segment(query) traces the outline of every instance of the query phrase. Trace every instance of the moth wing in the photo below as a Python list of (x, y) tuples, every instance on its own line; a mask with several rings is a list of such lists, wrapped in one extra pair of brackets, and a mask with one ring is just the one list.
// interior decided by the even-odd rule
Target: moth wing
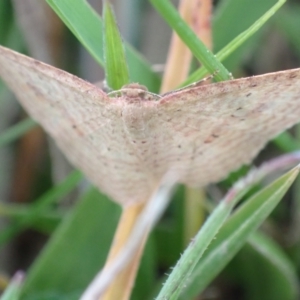
[[(123, 204), (143, 200), (148, 196), (149, 188), (146, 184), (141, 186), (139, 193), (132, 186), (142, 181), (147, 181), (143, 174), (138, 174), (133, 170), (139, 163), (138, 159), (130, 153), (131, 149), (126, 148), (128, 143), (121, 116), (123, 102), (109, 98), (104, 92), (95, 86), (75, 76), (0, 46), (0, 75), (15, 94), (23, 106), (34, 120), (41, 124), (44, 129), (51, 135), (71, 163), (83, 171), (93, 183), (119, 203)], [(128, 182), (128, 177), (132, 177), (132, 182)]]
[(266, 144), (270, 140), (286, 129), (300, 121), (300, 69), (291, 70), (207, 85), (188, 89), (168, 94), (160, 100), (159, 106), (161, 125), (169, 134), (165, 139), (166, 151), (156, 160), (165, 161), (172, 173), (178, 177), (178, 181), (194, 186), (203, 186), (209, 183), (218, 181), (226, 176), (230, 172), (244, 164), (248, 164)]

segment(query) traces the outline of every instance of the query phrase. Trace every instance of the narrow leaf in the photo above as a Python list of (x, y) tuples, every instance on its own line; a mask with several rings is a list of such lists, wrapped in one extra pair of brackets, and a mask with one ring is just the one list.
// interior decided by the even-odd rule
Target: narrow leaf
[[(255, 232), (249, 238), (247, 243), (241, 252), (242, 259), (246, 257), (248, 258), (243, 260), (247, 268), (243, 273), (245, 277), (245, 286), (248, 292), (250, 299), (281, 299), (290, 300), (297, 299), (299, 287), (296, 270), (291, 261), (278, 244), (263, 233)], [(256, 272), (256, 266), (260, 265), (260, 271)]]
[(45, 248), (29, 270), (22, 291), (22, 299), (26, 300), (39, 299), (47, 300), (58, 299), (78, 299), (83, 291), (103, 265), (105, 261), (113, 235), (120, 213), (120, 207), (115, 204), (102, 195), (94, 188), (93, 188), (78, 202), (76, 206), (64, 220), (54, 234)]
[(181, 289), (184, 284), (186, 279), (190, 274), (200, 258), (223, 224), (229, 215), (236, 200), (228, 202), (229, 201), (222, 201), (216, 208), (210, 216), (189, 246), (185, 251), (178, 262), (164, 285), (157, 298), (157, 300), (170, 299), (176, 299)]
[(262, 223), (265, 220), (282, 198), (295, 179), (299, 172), (299, 167), (296, 167), (275, 181), (252, 197), (240, 207), (221, 229), (216, 238), (211, 244), (203, 257), (199, 262), (194, 273), (186, 284), (186, 288), (182, 291), (181, 299), (189, 299), (199, 295), (210, 282), (226, 265), (241, 248), (248, 238)]
[[(227, 0), (225, 1), (219, 1), (215, 9), (212, 27), (213, 27), (213, 31), (214, 51), (217, 52), (219, 51), (237, 36), (252, 25), (257, 20), (269, 9), (276, 3), (279, 1), (275, 0), (270, 0), (256, 1), (254, 6), (253, 1), (245, 0)], [(262, 31), (257, 33), (253, 36), (236, 51), (234, 55), (227, 58), (224, 62), (228, 69), (233, 70), (240, 67), (240, 65), (249, 51), (254, 51), (262, 41)]]
[[(45, 0), (84, 46), (101, 66), (104, 66), (103, 39), (102, 32), (102, 20), (100, 17), (85, 0)], [(129, 45), (125, 43), (127, 58), (129, 69), (130, 77), (134, 82), (138, 82), (145, 85), (154, 92), (158, 90), (159, 82), (159, 76), (151, 70), (151, 67), (140, 54)]]
[(23, 280), (24, 274), (20, 271), (16, 273), (12, 279), (9, 285), (1, 296), (0, 299), (1, 300), (18, 300), (21, 298), (19, 298), (21, 290), (21, 285)]
[[(248, 29), (241, 33), (216, 54), (216, 58), (221, 62), (225, 60), (229, 56), (237, 49), (247, 40), (255, 33), (273, 16), (286, 1), (287, 0), (279, 0), (274, 6), (270, 8), (267, 12), (251, 25)], [(180, 86), (185, 86), (197, 81), (202, 78), (207, 74), (207, 70), (205, 65), (190, 75)]]
[(34, 127), (38, 124), (37, 123), (31, 119), (28, 118), (11, 127), (4, 132), (0, 135), (0, 147), (2, 147), (13, 141), (17, 139), (29, 131)]
[(167, 0), (163, 1), (159, 0), (151, 0), (151, 2), (156, 9), (162, 15), (165, 20), (172, 28), (185, 43), (189, 48), (193, 54), (206, 68), (210, 73), (210, 74), (214, 74), (215, 79), (219, 81), (232, 79), (231, 75), (226, 69), (216, 58), (210, 50), (206, 48), (204, 44), (199, 40), (197, 36), (181, 17), (172, 4)]
[(0, 246), (7, 242), (11, 239), (18, 233), (22, 230), (28, 227), (32, 224), (38, 219), (41, 212), (47, 210), (51, 204), (55, 203), (56, 201), (64, 196), (72, 190), (75, 186), (82, 178), (82, 174), (78, 171), (74, 171), (60, 184), (51, 189), (38, 199), (36, 200), (29, 213), (22, 218), (20, 218), (10, 226), (0, 232)]
[[(51, 233), (61, 221), (65, 213), (61, 211), (54, 211), (50, 210), (40, 212), (38, 217), (36, 220), (32, 220), (30, 226), (38, 230), (47, 234)], [(28, 205), (12, 204), (1, 203), (0, 204), (0, 217), (4, 217), (11, 218), (16, 222), (23, 218), (28, 218), (31, 213), (33, 204)]]
[(106, 79), (108, 86), (114, 90), (120, 90), (124, 85), (129, 83), (129, 75), (123, 45), (121, 38), (115, 19), (111, 6), (108, 1), (104, 1), (103, 12), (103, 16), (104, 24), (103, 29), (104, 47), (105, 67)]
[(300, 142), (296, 139), (288, 132), (283, 132), (285, 133), (282, 133), (277, 137), (273, 140), (273, 143), (279, 148), (283, 151), (288, 152), (296, 151), (300, 149)]

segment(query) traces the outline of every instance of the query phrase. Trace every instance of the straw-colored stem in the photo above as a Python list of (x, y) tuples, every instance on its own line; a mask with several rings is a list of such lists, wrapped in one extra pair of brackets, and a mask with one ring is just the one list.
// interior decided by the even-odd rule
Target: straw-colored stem
[[(185, 80), (189, 72), (192, 56), (191, 52), (174, 31), (171, 41), (169, 52), (161, 88), (161, 93), (164, 93), (177, 87)], [(182, 18), (186, 21), (208, 48), (211, 48), (212, 43), (211, 36), (211, 30), (210, 21), (212, 8), (212, 4), (211, 0), (180, 0), (179, 11)]]
[[(125, 300), (129, 299), (133, 284), (135, 279), (141, 256), (143, 251), (144, 245), (148, 235), (148, 232), (145, 233), (144, 239), (140, 241), (140, 245), (132, 260), (125, 269), (121, 271), (110, 285), (103, 296), (98, 300)], [(109, 266), (126, 243), (139, 216), (145, 205), (144, 203), (140, 204), (136, 204), (129, 207), (124, 208), (121, 216), (110, 252), (106, 263), (105, 268), (109, 267)]]
[[(192, 56), (190, 50), (186, 46), (174, 31), (171, 41), (165, 70), (162, 82), (161, 93), (163, 93), (175, 88), (177, 86), (184, 80), (185, 80), (188, 74)], [(191, 13), (193, 4), (196, 0), (181, 0), (179, 7), (180, 14), (185, 21), (189, 24), (191, 24)]]
[(192, 26), (195, 31), (196, 32), (198, 37), (200, 38), (207, 48), (212, 49), (212, 41), (211, 26), (212, 4), (212, 0), (196, 0), (196, 4), (198, 8), (198, 9), (193, 11), (192, 16)]

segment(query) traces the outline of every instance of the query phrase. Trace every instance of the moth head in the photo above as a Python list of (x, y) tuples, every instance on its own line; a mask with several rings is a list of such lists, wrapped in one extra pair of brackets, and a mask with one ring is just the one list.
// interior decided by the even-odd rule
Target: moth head
[(118, 97), (124, 98), (127, 102), (135, 102), (150, 101), (157, 100), (161, 97), (159, 95), (149, 92), (146, 86), (138, 84), (139, 83), (132, 83), (125, 85), (119, 90), (111, 92), (108, 94), (109, 96)]

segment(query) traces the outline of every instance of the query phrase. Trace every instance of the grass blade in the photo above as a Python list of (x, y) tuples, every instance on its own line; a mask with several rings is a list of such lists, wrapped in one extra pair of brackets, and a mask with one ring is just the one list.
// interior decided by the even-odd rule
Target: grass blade
[(158, 300), (169, 299), (177, 299), (182, 287), (184, 284), (186, 279), (190, 274), (200, 258), (219, 230), (229, 215), (234, 205), (235, 201), (222, 201), (216, 208), (210, 216), (189, 246), (185, 251), (173, 270), (156, 299)]
[(121, 38), (110, 3), (108, 1), (104, 1), (103, 12), (103, 18), (104, 24), (103, 29), (104, 47), (105, 67), (106, 79), (108, 86), (114, 90), (118, 90), (122, 88), (122, 86), (129, 83), (129, 75), (123, 45)]
[(300, 142), (296, 139), (288, 132), (283, 132), (277, 137), (273, 140), (273, 143), (284, 152), (291, 152), (296, 151), (300, 149)]
[[(223, 61), (237, 49), (247, 40), (255, 33), (273, 16), (286, 1), (287, 0), (280, 0), (273, 6), (251, 26), (246, 30), (240, 34), (235, 38), (221, 50), (216, 54), (216, 58), (221, 62)], [(204, 77), (207, 73), (207, 68), (204, 66), (199, 69), (190, 75), (187, 80), (185, 80), (183, 84), (182, 82), (181, 86), (185, 86), (197, 81)]]
[(225, 266), (243, 245), (251, 234), (256, 230), (272, 211), (282, 198), (297, 176), (299, 172), (299, 167), (296, 167), (275, 181), (252, 197), (240, 207), (221, 229), (217, 237), (212, 243), (203, 257), (199, 262), (194, 273), (186, 284), (186, 288), (182, 294), (182, 299), (188, 299), (194, 297), (200, 293), (209, 283)]
[[(49, 211), (44, 211), (40, 213), (37, 219), (33, 223), (29, 224), (34, 228), (38, 230), (47, 234), (52, 233), (57, 226), (63, 218), (66, 212), (61, 211), (57, 211), (47, 210)], [(14, 221), (18, 222), (19, 219), (26, 218), (31, 214), (32, 204), (27, 205), (13, 204), (5, 204), (0, 202), (0, 217), (4, 217), (13, 219)]]
[(91, 188), (77, 203), (77, 204), (63, 221), (53, 235), (41, 254), (35, 261), (31, 267), (24, 283), (21, 296), (23, 300), (42, 299), (56, 299), (57, 295), (64, 299), (73, 300), (79, 299), (83, 291), (104, 264), (120, 213), (120, 207), (101, 194), (95, 188)]
[(215, 74), (214, 76), (216, 80), (220, 81), (224, 80), (228, 80), (232, 78), (231, 74), (227, 71), (225, 67), (219, 62), (210, 50), (206, 48), (204, 44), (199, 40), (197, 36), (192, 30), (184, 21), (171, 3), (167, 0), (163, 1), (159, 0), (150, 0), (153, 5), (166, 21), (178, 35), (185, 43), (189, 48), (193, 54), (205, 67), (211, 74)]
[[(102, 34), (103, 26), (101, 17), (99, 16), (85, 0), (46, 0), (51, 7), (67, 26), (101, 66), (104, 66), (103, 37)], [(125, 43), (125, 47), (129, 69), (130, 77), (134, 82), (138, 82), (145, 85), (154, 92), (158, 90), (160, 80), (158, 75), (152, 71), (150, 66), (142, 56), (135, 50), (132, 47)]]
[[(241, 252), (242, 259), (246, 256), (245, 266), (246, 268), (244, 273), (245, 279), (245, 285), (249, 285), (246, 289), (248, 290), (249, 299), (282, 299), (289, 300), (298, 299), (297, 295), (298, 293), (299, 287), (296, 270), (288, 256), (278, 244), (266, 235), (260, 232), (254, 232), (249, 238), (247, 243)], [(256, 266), (260, 265), (260, 272), (256, 272)], [(265, 284), (261, 284), (262, 280)]]
[(21, 290), (21, 287), (23, 279), (24, 276), (22, 272), (17, 272), (12, 279), (9, 285), (4, 292), (1, 297), (0, 300), (18, 300), (21, 298), (19, 298)]
[(37, 123), (31, 119), (28, 118), (11, 127), (5, 131), (5, 132), (0, 135), (0, 148), (17, 139), (29, 131), (37, 125)]
[(35, 202), (35, 203), (28, 214), (22, 218), (18, 219), (16, 222), (0, 232), (0, 247), (15, 236), (18, 233), (25, 228), (29, 226), (33, 223), (38, 219), (41, 212), (46, 210), (50, 204), (56, 203), (57, 199), (62, 197), (71, 191), (83, 177), (79, 171), (74, 171), (60, 184), (49, 190)]

